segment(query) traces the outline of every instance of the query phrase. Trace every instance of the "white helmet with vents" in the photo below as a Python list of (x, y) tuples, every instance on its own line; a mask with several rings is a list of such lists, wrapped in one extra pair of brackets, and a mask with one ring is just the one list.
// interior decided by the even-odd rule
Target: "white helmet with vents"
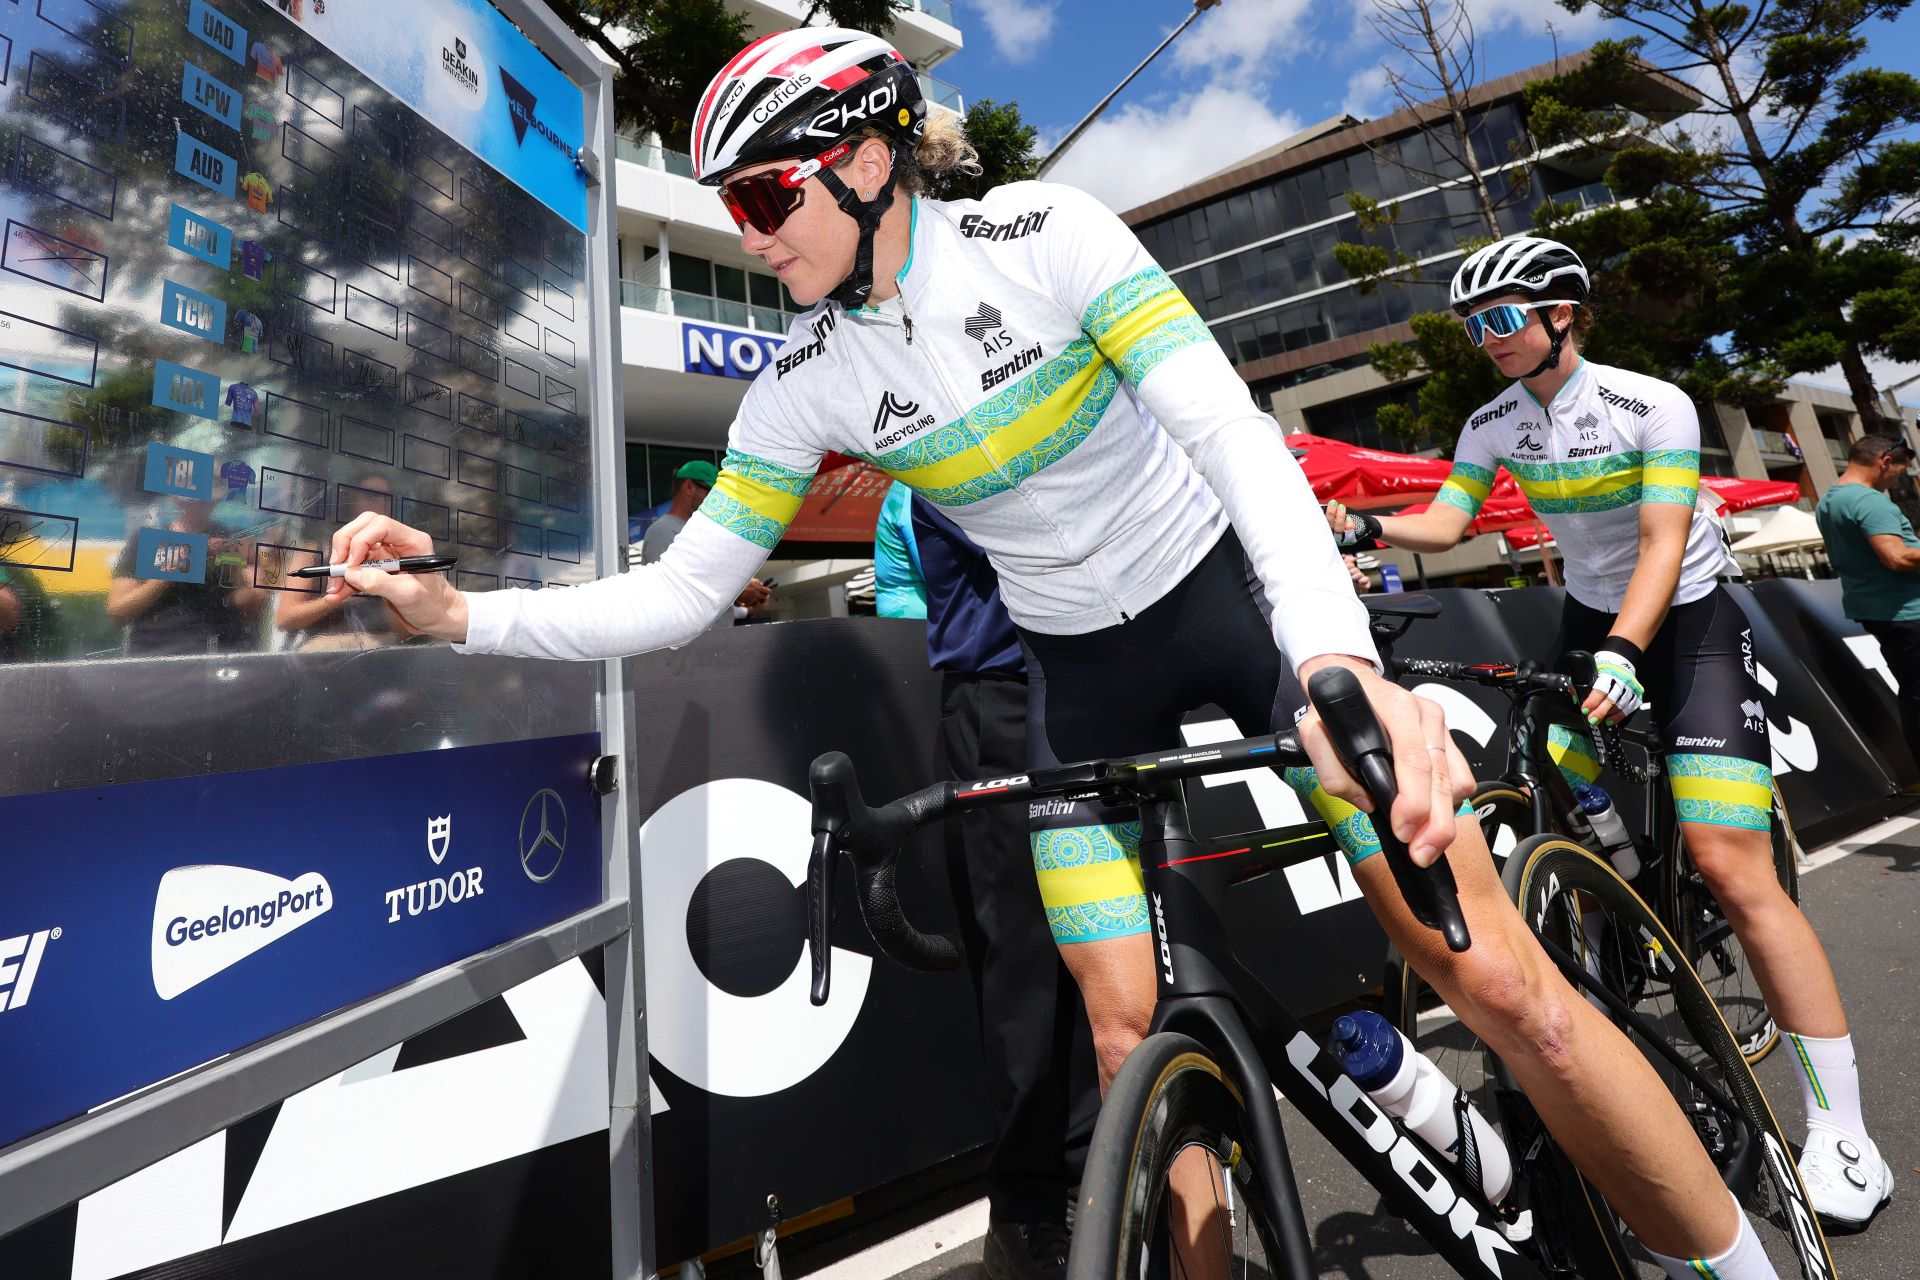
[(1450, 303), (1455, 312), (1463, 316), (1490, 299), (1515, 292), (1535, 299), (1583, 303), (1589, 294), (1589, 276), (1577, 253), (1557, 241), (1519, 234), (1484, 247), (1469, 255), (1454, 275), (1450, 289)]

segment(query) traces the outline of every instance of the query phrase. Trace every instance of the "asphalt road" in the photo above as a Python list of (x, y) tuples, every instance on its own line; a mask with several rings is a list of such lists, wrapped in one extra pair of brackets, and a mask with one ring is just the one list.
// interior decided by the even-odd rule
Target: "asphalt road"
[[(1896, 1172), (1896, 1198), (1867, 1232), (1829, 1238), (1839, 1275), (1874, 1280), (1920, 1280), (1920, 1064), (1920, 835), (1920, 825), (1873, 843), (1843, 842), (1849, 854), (1812, 870), (1802, 880), (1802, 902), (1829, 949), (1846, 1003), (1861, 1063), (1865, 1115), (1877, 1141)], [(1348, 1167), (1312, 1128), (1289, 1113), (1288, 1133), (1322, 1277), (1346, 1280), (1423, 1280), (1453, 1275), (1411, 1230), (1386, 1213), (1375, 1191)], [(895, 1274), (906, 1280), (984, 1280), (980, 1238), (953, 1240), (969, 1233), (951, 1218), (942, 1221), (938, 1251), (906, 1267), (899, 1248), (882, 1248), (865, 1257), (848, 1255), (847, 1244), (809, 1256), (805, 1248), (789, 1258), (788, 1276), (823, 1271), (834, 1280), (875, 1280)], [(1777, 1052), (1759, 1067), (1759, 1077), (1789, 1138), (1798, 1141), (1805, 1129), (1798, 1077), (1784, 1052)], [(953, 1209), (957, 1199), (951, 1191), (920, 1214), (888, 1215), (894, 1220), (879, 1233), (901, 1241), (915, 1222)], [(859, 1232), (870, 1245), (876, 1233)]]

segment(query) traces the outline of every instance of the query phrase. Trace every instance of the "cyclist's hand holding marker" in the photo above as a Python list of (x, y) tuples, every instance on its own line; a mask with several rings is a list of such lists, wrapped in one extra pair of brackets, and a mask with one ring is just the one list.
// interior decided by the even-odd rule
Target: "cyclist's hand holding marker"
[[(1298, 674), (1306, 685), (1315, 672), (1330, 664), (1353, 669), (1390, 743), (1398, 792), (1389, 818), (1391, 831), (1406, 845), (1416, 866), (1433, 865), (1456, 837), (1456, 806), (1472, 792), (1475, 783), (1469, 766), (1453, 741), (1438, 703), (1414, 695), (1378, 675), (1368, 661), (1355, 657), (1324, 655), (1302, 663)], [(1365, 788), (1350, 775), (1331, 743), (1317, 711), (1310, 711), (1298, 724), (1298, 734), (1326, 791), (1368, 813), (1374, 806)]]
[(369, 513), (361, 514), (334, 533), (330, 549), (329, 563), (350, 566), (344, 576), (328, 579), (327, 596), (342, 599), (357, 593), (380, 597), (408, 626), (440, 638), (464, 643), (467, 633), (466, 599), (443, 574), (404, 574), (357, 567), (366, 561), (432, 554), (435, 548), (429, 535), (386, 516)]
[(1609, 636), (1604, 647), (1594, 653), (1596, 679), (1581, 707), (1590, 722), (1609, 721), (1620, 722), (1631, 716), (1644, 703), (1644, 691), (1637, 678), (1636, 663), (1642, 655), (1637, 647), (1617, 636)]

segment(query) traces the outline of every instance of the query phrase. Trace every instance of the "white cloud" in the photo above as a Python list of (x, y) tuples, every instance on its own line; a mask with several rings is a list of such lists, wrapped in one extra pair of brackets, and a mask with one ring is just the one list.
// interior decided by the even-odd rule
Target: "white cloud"
[[(1920, 363), (1902, 363), (1875, 356), (1868, 356), (1865, 363), (1878, 391), (1884, 392), (1905, 379), (1920, 377)], [(1823, 370), (1796, 376), (1794, 380), (1844, 392), (1850, 392), (1845, 375), (1839, 366), (1835, 365)], [(1901, 404), (1920, 405), (1920, 383), (1909, 383), (1895, 392)]]
[(1271, 76), (1271, 62), (1298, 56), (1305, 47), (1304, 31), (1309, 10), (1308, 0), (1228, 0), (1201, 15), (1172, 46), (1168, 55), (1177, 68), (1201, 72), (1213, 83)]
[(1115, 211), (1124, 211), (1192, 183), (1278, 142), (1302, 126), (1292, 114), (1276, 115), (1259, 95), (1239, 87), (1211, 83), (1193, 93), (1160, 105), (1137, 104), (1111, 110), (1084, 133), (1047, 177), (1088, 190)]
[[(1532, 35), (1543, 35), (1549, 22), (1560, 36), (1562, 53), (1570, 53), (1585, 46), (1601, 36), (1608, 26), (1608, 21), (1599, 11), (1599, 6), (1591, 5), (1579, 14), (1571, 13), (1554, 0), (1474, 0), (1465, 7), (1477, 32), (1483, 34), (1509, 29)], [(1629, 33), (1622, 28), (1614, 34), (1624, 35)]]
[(1388, 68), (1383, 64), (1363, 69), (1349, 79), (1345, 99), (1341, 108), (1343, 113), (1362, 119), (1369, 119), (1389, 113), (1399, 105), (1390, 91)]
[(1024, 0), (970, 0), (969, 13), (978, 15), (985, 24), (1000, 57), (1011, 63), (1029, 63), (1038, 55), (1051, 35), (1055, 23), (1057, 3), (1029, 3)]

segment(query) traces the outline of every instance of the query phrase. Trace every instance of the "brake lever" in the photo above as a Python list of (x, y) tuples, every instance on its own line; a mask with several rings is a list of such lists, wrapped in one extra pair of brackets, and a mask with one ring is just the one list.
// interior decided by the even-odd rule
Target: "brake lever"
[(839, 860), (835, 830), (823, 828), (815, 831), (808, 871), (808, 940), (811, 962), (810, 1003), (816, 1007), (825, 1006), (829, 997), (831, 958), (830, 936), (833, 914), (836, 867)]
[(1309, 683), (1310, 699), (1326, 724), (1331, 742), (1351, 774), (1366, 788), (1374, 801), (1374, 828), (1402, 896), (1417, 920), (1442, 934), (1453, 953), (1465, 953), (1472, 944), (1458, 901), (1457, 885), (1444, 853), (1425, 869), (1416, 867), (1404, 843), (1391, 831), (1390, 812), (1398, 791), (1386, 736), (1354, 672), (1342, 667), (1330, 667), (1314, 675)]

